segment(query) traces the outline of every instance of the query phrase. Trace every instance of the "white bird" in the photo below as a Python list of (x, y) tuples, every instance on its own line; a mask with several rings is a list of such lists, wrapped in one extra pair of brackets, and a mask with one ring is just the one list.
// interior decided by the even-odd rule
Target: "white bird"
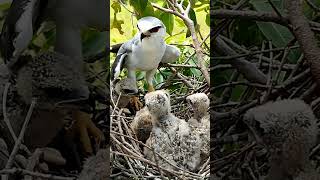
[(112, 66), (111, 80), (117, 79), (120, 74), (121, 70), (125, 67), (128, 71), (128, 77), (134, 81), (136, 81), (136, 71), (138, 70), (146, 72), (146, 80), (148, 84), (148, 92), (154, 91), (154, 88), (152, 82), (154, 76), (157, 70), (157, 68), (160, 62), (166, 63), (175, 61), (180, 55), (180, 50), (176, 47), (171, 45), (167, 45), (164, 40), (166, 33), (166, 28), (164, 24), (158, 19), (154, 17), (148, 17), (144, 17), (138, 20), (137, 25), (139, 32), (130, 40), (124, 43), (120, 48), (117, 54), (115, 61)]

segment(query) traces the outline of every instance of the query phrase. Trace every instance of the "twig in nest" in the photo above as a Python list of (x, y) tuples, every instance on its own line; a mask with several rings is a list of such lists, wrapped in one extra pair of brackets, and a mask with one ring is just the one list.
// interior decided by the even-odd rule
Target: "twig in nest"
[[(5, 167), (5, 169), (10, 169), (13, 163), (15, 156), (19, 149), (21, 144), (24, 137), (25, 132), (28, 124), (30, 120), (34, 107), (36, 103), (36, 99), (33, 99), (31, 103), (30, 107), (27, 114), (23, 125), (18, 138), (17, 137), (17, 141), (15, 143), (14, 147), (12, 151)], [(8, 175), (1, 176), (3, 180), (8, 180)]]
[(17, 138), (15, 133), (14, 132), (9, 119), (7, 115), (6, 105), (7, 103), (7, 97), (9, 89), (11, 84), (10, 83), (6, 83), (5, 88), (3, 94), (3, 99), (2, 104), (3, 114), (4, 120), (8, 128), (11, 135), (15, 142), (17, 141)]
[(10, 174), (14, 174), (29, 175), (35, 177), (43, 178), (43, 179), (60, 180), (76, 180), (76, 178), (72, 177), (66, 177), (58, 176), (50, 174), (39, 173), (26, 170), (17, 168), (11, 168), (13, 169), (8, 169), (0, 170), (0, 174), (6, 174), (6, 175)]

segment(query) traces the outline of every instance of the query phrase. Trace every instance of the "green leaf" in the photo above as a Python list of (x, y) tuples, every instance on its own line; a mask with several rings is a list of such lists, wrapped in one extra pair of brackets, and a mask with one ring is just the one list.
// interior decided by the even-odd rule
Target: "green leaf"
[(145, 10), (147, 6), (148, 2), (148, 0), (129, 0), (130, 5), (133, 6), (134, 10), (138, 13), (138, 16), (141, 16)]
[(167, 33), (170, 35), (172, 35), (172, 33), (174, 26), (174, 16), (172, 14), (168, 13), (162, 13), (160, 16), (160, 20), (163, 22), (166, 27)]
[(122, 29), (121, 25), (125, 23), (124, 22), (123, 20), (119, 20), (117, 19), (117, 15), (120, 11), (121, 13), (121, 7), (119, 3), (117, 2), (113, 2), (111, 5), (111, 6), (114, 11), (114, 19), (113, 19), (111, 24), (111, 28), (115, 28), (118, 29), (118, 30), (120, 34), (124, 34), (124, 31), (123, 33)]
[(194, 22), (194, 26), (198, 25), (197, 24), (197, 19), (195, 11), (191, 8), (189, 14), (189, 18)]
[(85, 56), (92, 55), (93, 55), (104, 50), (106, 46), (107, 32), (102, 32), (88, 31), (86, 32), (85, 32), (87, 36), (84, 40), (83, 45), (83, 52)]
[(146, 5), (146, 6), (140, 17), (141, 19), (141, 17), (150, 16), (155, 16), (155, 14), (153, 6), (152, 7), (151, 3), (148, 2)]
[(206, 16), (206, 21), (205, 21), (208, 26), (210, 26), (210, 14), (208, 12)]
[[(202, 75), (201, 71), (196, 68), (190, 68), (190, 69), (192, 73), (195, 77), (201, 77)], [(193, 60), (191, 60), (187, 63), (190, 65), (196, 66), (194, 65), (196, 65)]]
[[(290, 31), (285, 27), (281, 25), (275, 23), (263, 22), (257, 22), (258, 27), (267, 39), (268, 40), (272, 41), (273, 45), (276, 47), (280, 48), (281, 47), (285, 47), (294, 38)], [(274, 11), (272, 7), (268, 2), (268, 1), (255, 0), (251, 0), (250, 2), (258, 12), (272, 12)], [(283, 4), (282, 0), (275, 0), (273, 1), (272, 1), (276, 6), (281, 14), (284, 14)], [(299, 54), (297, 50), (296, 52), (293, 51), (289, 53), (289, 58), (291, 62), (295, 62), (298, 58), (300, 54)]]
[(156, 73), (155, 78), (154, 77), (155, 84), (158, 84), (163, 83), (164, 79), (161, 73)]
[(115, 15), (112, 23), (111, 28), (115, 28), (118, 29), (118, 30), (120, 34), (124, 34), (124, 31), (123, 33), (121, 25), (125, 23), (124, 22), (123, 20), (118, 20), (116, 15)]
[(113, 2), (111, 6), (113, 9), (115, 13), (121, 12), (121, 7), (119, 3), (117, 2)]

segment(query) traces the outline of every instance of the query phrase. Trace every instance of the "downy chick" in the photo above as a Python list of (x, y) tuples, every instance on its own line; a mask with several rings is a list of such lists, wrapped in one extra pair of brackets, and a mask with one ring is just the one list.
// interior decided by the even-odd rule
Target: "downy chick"
[(266, 178), (266, 180), (280, 179), (283, 180), (300, 180), (304, 179), (313, 180), (319, 180), (320, 176), (316, 172), (309, 159), (309, 151), (316, 143), (318, 128), (316, 123), (316, 119), (311, 108), (301, 100), (296, 99), (292, 100), (284, 100), (268, 103), (251, 109), (245, 114), (244, 119), (257, 141), (265, 146), (270, 151), (270, 169)]
[(197, 93), (195, 94), (189, 95), (186, 99), (192, 112), (193, 117), (189, 119), (188, 122), (193, 132), (199, 134), (200, 137), (203, 142), (203, 146), (201, 150), (201, 159), (204, 160), (209, 157), (210, 151), (210, 117), (208, 112), (209, 104), (209, 99), (207, 95), (203, 93)]
[[(198, 166), (200, 162), (200, 147), (202, 146), (202, 142), (200, 140), (199, 135), (193, 134), (187, 122), (174, 116), (171, 112), (170, 97), (166, 91), (160, 90), (158, 91), (151, 92), (145, 95), (145, 102), (148, 109), (154, 120), (153, 125), (152, 131), (149, 138), (146, 143), (150, 147), (157, 153), (158, 153), (168, 161), (174, 165), (187, 170), (193, 171), (197, 170)], [(151, 150), (145, 147), (144, 152), (145, 156), (155, 162), (155, 156), (156, 156), (159, 166), (170, 169), (174, 168), (170, 164), (158, 156)]]

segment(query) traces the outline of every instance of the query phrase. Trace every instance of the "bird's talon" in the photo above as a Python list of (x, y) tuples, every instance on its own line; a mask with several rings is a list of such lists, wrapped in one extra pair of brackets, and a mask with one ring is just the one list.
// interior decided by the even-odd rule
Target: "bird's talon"
[(75, 111), (73, 114), (73, 119), (77, 120), (76, 121), (76, 130), (78, 131), (83, 148), (86, 154), (92, 154), (93, 152), (92, 145), (89, 135), (92, 135), (94, 138), (95, 142), (97, 146), (98, 147), (102, 141), (104, 141), (105, 138), (101, 130), (97, 128), (93, 122), (91, 120), (90, 114), (80, 111)]

